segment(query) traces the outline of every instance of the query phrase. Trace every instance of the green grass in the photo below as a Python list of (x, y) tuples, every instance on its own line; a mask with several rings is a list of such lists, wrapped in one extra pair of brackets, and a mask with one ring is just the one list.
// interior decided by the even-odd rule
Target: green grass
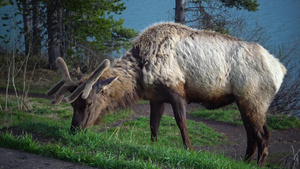
[(248, 168), (255, 168), (255, 166), (247, 165), (242, 162), (237, 162), (229, 158), (219, 155), (209, 153), (199, 152), (194, 153), (186, 150), (150, 145), (146, 146), (134, 144), (130, 142), (107, 141), (101, 134), (90, 132), (81, 132), (76, 135), (77, 136), (71, 135), (67, 132), (61, 131), (61, 137), (60, 142), (54, 143), (49, 143), (42, 145), (38, 144), (38, 141), (33, 140), (32, 135), (24, 133), (22, 137), (17, 138), (8, 132), (0, 136), (0, 145), (12, 148), (16, 148), (25, 151), (52, 157), (64, 160), (76, 162), (96, 167), (105, 168), (241, 168), (239, 167)]
[(151, 102), (148, 100), (139, 100), (137, 104), (149, 104)]
[[(29, 98), (30, 105), (31, 103), (33, 108), (34, 109), (26, 111), (20, 110), (19, 111), (16, 100), (13, 96), (9, 96), (8, 98), (8, 102), (9, 108), (7, 111), (2, 111), (0, 114), (0, 124), (3, 126), (12, 126), (18, 124), (16, 123), (31, 121), (49, 122), (66, 124), (65, 123), (71, 124), (70, 119), (71, 121), (73, 109), (70, 105), (71, 104), (62, 103), (56, 106), (51, 105), (51, 101), (39, 98)], [(0, 94), (0, 104), (3, 109), (5, 106), (4, 96)]]
[[(103, 168), (256, 168), (256, 165), (248, 165), (242, 162), (236, 161), (223, 155), (200, 151), (192, 152), (184, 149), (180, 132), (173, 117), (163, 115), (158, 135), (158, 141), (154, 143), (150, 141), (150, 136), (149, 117), (139, 117), (132, 120), (133, 111), (129, 109), (122, 110), (115, 113), (109, 114), (98, 124), (85, 131), (78, 132), (72, 135), (69, 130), (72, 116), (72, 107), (68, 104), (60, 104), (57, 106), (52, 106), (49, 100), (29, 98), (33, 108), (31, 111), (24, 111), (18, 110), (14, 99), (10, 98), (9, 103), (10, 110), (0, 112), (0, 146), (5, 147), (13, 148), (42, 155), (79, 163), (86, 165)], [(193, 121), (187, 120), (189, 135), (194, 147), (207, 146), (212, 146), (221, 144), (227, 141), (223, 135), (214, 131), (202, 123)], [(223, 121), (240, 125), (237, 121), (240, 121), (239, 113), (233, 106), (222, 110), (198, 110), (192, 113), (193, 115), (209, 119), (216, 119)], [(299, 127), (299, 121), (295, 118), (283, 116), (272, 116), (267, 119), (271, 120), (270, 124), (278, 124), (277, 128), (284, 129), (288, 126), (293, 127)], [(2, 108), (4, 103), (2, 96), (0, 101)]]
[(273, 115), (268, 117), (267, 118), (267, 123), (269, 127), (270, 128), (274, 130), (282, 130), (292, 128), (300, 128), (300, 120), (295, 117), (291, 116), (283, 115)]
[[(229, 108), (212, 110), (201, 109), (189, 113), (196, 117), (202, 118), (208, 120), (213, 120), (220, 121), (232, 124), (242, 125), (243, 123), (241, 119), (239, 110), (234, 107)], [(292, 128), (300, 128), (300, 120), (295, 117), (291, 116), (283, 115), (267, 115), (267, 121), (268, 127), (272, 130), (280, 130)]]
[(129, 117), (133, 114), (135, 113), (132, 110), (128, 109), (123, 109), (125, 110), (121, 110), (115, 113), (111, 113), (107, 115), (101, 117), (101, 122), (105, 124), (110, 124), (115, 122), (116, 121), (121, 121)]
[[(33, 107), (32, 111), (21, 111), (16, 108), (13, 99), (10, 99), (11, 111), (4, 111), (0, 112), (0, 146), (18, 149), (24, 151), (74, 162), (80, 163), (86, 165), (103, 168), (255, 168), (255, 165), (247, 165), (224, 156), (200, 151), (192, 152), (184, 149), (180, 132), (173, 117), (163, 115), (158, 136), (158, 141), (154, 143), (150, 141), (150, 136), (149, 117), (141, 117), (134, 119), (128, 118), (134, 113), (129, 109), (113, 114), (107, 115), (100, 124), (89, 129), (72, 135), (69, 130), (72, 116), (72, 109), (70, 105), (62, 104), (55, 106), (50, 105), (50, 101), (41, 99), (29, 99)], [(226, 141), (226, 138), (220, 134), (215, 132), (205, 124), (187, 120), (191, 142), (196, 146), (209, 145), (216, 145)], [(4, 100), (1, 98), (1, 106)]]
[[(19, 149), (20, 150), (52, 157), (64, 160), (81, 163), (86, 165), (103, 168), (242, 168), (255, 168), (255, 166), (247, 165), (242, 162), (238, 162), (224, 156), (211, 153), (200, 152), (192, 152), (176, 147), (171, 146), (167, 144), (152, 143), (144, 144), (137, 144), (134, 140), (110, 138), (110, 135), (106, 133), (98, 133), (90, 130), (79, 132), (74, 135), (69, 133), (68, 127), (59, 127), (52, 125), (46, 125), (42, 123), (27, 123), (27, 125), (23, 124), (18, 126), (25, 130), (30, 130), (33, 134), (24, 132), (22, 136), (17, 137), (10, 133), (9, 131), (0, 135), (0, 145), (6, 147)], [(38, 139), (34, 138), (37, 134), (36, 133), (42, 134), (44, 136), (51, 137), (59, 140), (58, 141), (40, 144)]]
[[(121, 141), (128, 140), (133, 143), (142, 145), (146, 145), (150, 143), (150, 136), (149, 117), (140, 117), (140, 118), (129, 121), (121, 124), (121, 125), (114, 128), (110, 128), (106, 131), (107, 133), (108, 139), (118, 140)], [(189, 133), (191, 141), (195, 145), (215, 145), (223, 142), (225, 138), (220, 134), (213, 131), (213, 130), (202, 123), (199, 123), (192, 121), (187, 120), (187, 124), (189, 128)], [(158, 135), (158, 142), (155, 144), (162, 145), (167, 145), (171, 147), (176, 147), (183, 148), (181, 135), (174, 118), (167, 116), (163, 116), (161, 121), (160, 128)]]
[(240, 116), (240, 112), (234, 107), (230, 107), (232, 108), (224, 109), (219, 109), (213, 110), (199, 109), (189, 113), (193, 115), (193, 116), (209, 120), (213, 120), (220, 121), (228, 123), (242, 125), (243, 123)]

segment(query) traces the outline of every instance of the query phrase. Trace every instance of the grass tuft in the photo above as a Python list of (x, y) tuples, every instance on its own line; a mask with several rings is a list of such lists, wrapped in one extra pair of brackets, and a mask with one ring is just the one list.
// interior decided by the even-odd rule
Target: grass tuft
[(225, 122), (232, 124), (235, 124), (242, 125), (243, 123), (240, 116), (240, 112), (235, 108), (230, 108), (228, 109), (222, 109), (210, 110), (202, 109), (196, 110), (190, 113), (191, 114), (196, 117), (202, 118), (208, 120), (213, 120)]
[(283, 115), (274, 115), (267, 117), (267, 123), (270, 129), (275, 130), (282, 130), (292, 128), (300, 128), (300, 120), (295, 117), (291, 116)]
[[(202, 109), (196, 110), (190, 113), (191, 114), (196, 117), (202, 118), (208, 120), (213, 120), (220, 121), (232, 124), (242, 125), (243, 123), (240, 116), (240, 112), (235, 108), (231, 108), (229, 109), (224, 109), (226, 110), (221, 109), (213, 110), (208, 110)], [(300, 128), (300, 120), (297, 118), (292, 116), (282, 115), (268, 115), (267, 117), (267, 121), (268, 127), (272, 130), (282, 130), (292, 128)]]

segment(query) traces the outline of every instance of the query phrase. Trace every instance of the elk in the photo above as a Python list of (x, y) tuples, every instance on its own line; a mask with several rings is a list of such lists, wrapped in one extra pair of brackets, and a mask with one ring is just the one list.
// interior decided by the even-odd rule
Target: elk
[[(258, 148), (258, 165), (264, 165), (268, 154), (268, 142), (270, 135), (266, 122), (266, 113), (271, 102), (281, 86), (286, 70), (284, 66), (258, 43), (246, 42), (227, 35), (223, 35), (213, 31), (197, 30), (175, 23), (170, 22), (156, 24), (143, 31), (132, 43), (132, 48), (125, 53), (121, 58), (115, 59), (111, 66), (109, 60), (105, 60), (89, 75), (80, 78), (78, 82), (72, 81), (63, 58), (57, 58), (56, 62), (62, 73), (62, 80), (50, 89), (46, 94), (51, 95), (57, 93), (51, 104), (57, 104), (63, 101), (71, 104), (74, 110), (72, 119), (71, 130), (84, 129), (92, 125), (96, 121), (100, 114), (113, 111), (118, 108), (129, 106), (141, 99), (150, 100), (150, 119), (151, 141), (157, 140), (157, 134), (165, 103), (171, 104), (177, 124), (180, 130), (184, 144), (188, 149), (192, 149), (188, 133), (186, 121), (186, 104), (193, 102), (200, 103), (209, 109), (215, 109), (235, 102), (239, 108), (247, 135), (247, 146), (245, 160), (251, 161)], [(68, 97), (63, 97), (67, 91), (71, 93)]]

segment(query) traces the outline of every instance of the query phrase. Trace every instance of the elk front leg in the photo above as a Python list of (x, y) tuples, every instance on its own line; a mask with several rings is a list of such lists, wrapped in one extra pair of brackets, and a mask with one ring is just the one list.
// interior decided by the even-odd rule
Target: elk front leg
[(183, 141), (183, 143), (188, 149), (193, 150), (188, 134), (186, 120), (186, 106), (185, 101), (181, 96), (177, 95), (175, 95), (172, 99), (171, 104), (174, 112), (174, 116), (176, 120), (177, 125), (179, 128), (180, 129)]
[(150, 117), (150, 122), (151, 136), (151, 140), (153, 141), (157, 141), (157, 134), (161, 119), (162, 115), (164, 111), (164, 104), (163, 102), (151, 101), (150, 102), (150, 110), (151, 108)]

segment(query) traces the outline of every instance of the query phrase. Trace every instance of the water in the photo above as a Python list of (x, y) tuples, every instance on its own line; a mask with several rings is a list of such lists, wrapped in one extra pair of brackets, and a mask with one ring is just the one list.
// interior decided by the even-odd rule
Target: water
[[(296, 42), (300, 44), (300, 0), (258, 0), (259, 5), (260, 4), (258, 12), (251, 12), (239, 11), (242, 13), (247, 15), (248, 19), (248, 23), (254, 25), (257, 21), (266, 31), (266, 36), (269, 37), (269, 43), (272, 45), (271, 48), (276, 48), (276, 45), (284, 43)], [(119, 16), (115, 16), (115, 18), (121, 17), (125, 19), (124, 26), (126, 27), (133, 28), (139, 31), (141, 31), (153, 24), (158, 22), (167, 21), (173, 21), (174, 16), (175, 0), (142, 0), (123, 0), (127, 9)], [(9, 11), (15, 10), (15, 7), (8, 6), (8, 7), (1, 8), (0, 15), (1, 17)], [(6, 28), (1, 25), (5, 22), (0, 19), (0, 35), (3, 36), (6, 32)], [(8, 21), (12, 24), (15, 23), (12, 21)]]
[(144, 1), (138, 0), (123, 0), (123, 2), (125, 2), (126, 9), (122, 14), (120, 17), (125, 18), (124, 25), (126, 27), (132, 28), (141, 31), (148, 27), (149, 26), (155, 23), (165, 21), (171, 21), (175, 20), (171, 17), (174, 16), (175, 0), (142, 0)]
[(278, 0), (259, 0), (258, 2), (260, 3), (259, 10), (250, 14), (249, 17), (249, 21), (250, 23), (257, 20), (260, 25), (266, 30), (266, 34), (270, 37), (270, 41), (274, 44), (287, 43), (294, 41), (298, 42), (300, 44), (300, 0), (284, 0), (286, 1)]
[[(258, 12), (250, 12), (240, 11), (241, 13), (246, 14), (248, 23), (255, 25), (256, 22), (264, 28), (266, 32), (266, 36), (269, 38), (269, 42), (271, 50), (275, 48), (280, 44), (284, 44), (294, 42), (300, 43), (300, 0), (258, 0), (259, 5), (260, 4)], [(120, 17), (125, 18), (124, 26), (135, 29), (141, 31), (153, 24), (158, 22), (167, 21), (173, 21), (175, 4), (175, 0), (167, 0), (163, 1), (159, 0), (130, 0), (128, 1), (124, 1), (127, 8)]]

